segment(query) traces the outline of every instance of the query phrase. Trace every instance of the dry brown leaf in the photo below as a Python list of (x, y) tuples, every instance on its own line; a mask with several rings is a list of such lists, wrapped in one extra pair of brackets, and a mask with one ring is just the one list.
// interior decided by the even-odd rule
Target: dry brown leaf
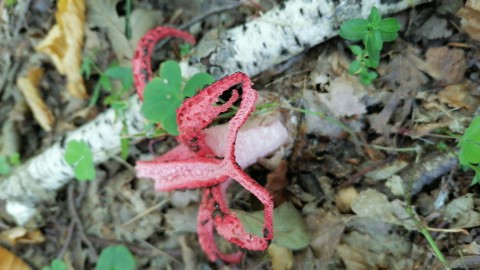
[[(403, 116), (399, 116), (404, 119), (411, 109), (411, 102), (409, 102), (409, 98), (411, 98), (412, 91), (415, 91), (428, 82), (428, 77), (421, 71), (430, 67), (422, 60), (416, 56), (415, 51), (412, 47), (408, 46), (401, 53), (394, 55), (388, 65), (379, 67), (379, 72), (383, 78), (394, 90), (394, 92), (386, 102), (384, 108), (380, 113), (371, 115), (369, 121), (371, 126), (376, 132), (381, 133), (389, 131), (388, 123), (399, 105), (401, 100), (407, 100), (403, 106)], [(430, 74), (433, 77), (440, 75)]]
[(286, 188), (288, 184), (288, 180), (286, 175), (288, 167), (288, 164), (286, 160), (282, 160), (279, 166), (272, 172), (267, 175), (267, 181), (265, 187), (273, 197), (274, 204), (279, 205), (287, 200)]
[(29, 70), (27, 77), (19, 77), (17, 80), (17, 85), (20, 90), (24, 96), (29, 106), (32, 111), (34, 117), (42, 128), (47, 132), (52, 130), (52, 125), (55, 119), (53, 114), (43, 100), (40, 94), (38, 87), (43, 73), (42, 69), (37, 67)]
[(136, 45), (141, 37), (150, 29), (162, 23), (163, 19), (162, 12), (155, 10), (150, 10), (137, 8), (132, 12), (131, 17), (132, 38), (129, 41), (125, 35), (125, 18), (118, 16), (116, 7), (120, 0), (104, 0), (100, 1), (94, 0), (87, 0), (88, 10), (88, 22), (91, 27), (100, 27), (106, 29), (109, 40), (118, 59), (123, 64), (130, 64), (130, 59), (132, 58)]
[(321, 262), (326, 263), (330, 262), (334, 253), (334, 249), (341, 239), (345, 227), (345, 223), (338, 216), (326, 211), (323, 209), (316, 209), (316, 210), (308, 214), (306, 218), (307, 225), (312, 236), (311, 238), (310, 245), (314, 253), (316, 258), (319, 258)]
[(468, 253), (466, 254), (480, 255), (480, 245), (477, 244), (476, 241), (474, 241), (467, 245), (464, 245), (463, 248), (463, 252)]
[(337, 245), (336, 250), (343, 261), (345, 265), (347, 270), (365, 270), (372, 269), (371, 267), (366, 260), (366, 258), (356, 250), (346, 245)]
[(359, 194), (357, 198), (352, 202), (351, 207), (354, 213), (361, 217), (369, 218), (373, 222), (378, 221), (400, 225), (409, 230), (413, 230), (417, 229), (416, 224), (413, 222), (405, 211), (405, 207), (398, 199), (391, 201), (387, 200), (387, 196), (373, 189), (367, 189)]
[(417, 89), (424, 84), (428, 82), (427, 76), (421, 72), (421, 67), (427, 65), (423, 61), (416, 56), (413, 48), (407, 46), (407, 49), (398, 54), (394, 56), (382, 72), (384, 73), (383, 78), (395, 89), (400, 89), (405, 92)]
[(338, 117), (350, 116), (357, 115), (361, 115), (366, 113), (366, 105), (360, 100), (365, 96), (366, 92), (363, 86), (359, 84), (357, 80), (354, 81), (350, 79), (352, 77), (340, 77), (330, 82), (329, 94), (320, 94), (319, 97), (321, 102), (329, 109), (333, 116)]
[(457, 16), (461, 17), (461, 26), (462, 30), (466, 32), (473, 39), (480, 41), (480, 0), (467, 0), (466, 5), (457, 12)]
[(453, 200), (446, 206), (444, 210), (444, 214), (445, 220), (453, 223), (450, 227), (457, 228), (468, 228), (480, 226), (480, 213), (476, 211), (474, 197), (473, 193), (468, 193)]
[(442, 85), (447, 85), (457, 83), (463, 80), (465, 72), (467, 68), (467, 64), (464, 52), (463, 50), (455, 48), (451, 49), (445, 46), (443, 47), (429, 48), (426, 53), (426, 62), (435, 70), (440, 74), (440, 78), (438, 83)]
[(270, 256), (270, 257), (272, 264), (272, 269), (275, 270), (287, 270), (292, 269), (293, 265), (293, 254), (291, 250), (285, 247), (279, 246), (275, 244), (271, 244), (268, 248), (267, 252)]
[(476, 107), (475, 100), (469, 93), (469, 86), (466, 84), (455, 84), (453, 85), (449, 85), (439, 92), (438, 95), (440, 102), (445, 103), (452, 107), (461, 108), (465, 108), (470, 110)]
[(433, 40), (434, 39), (446, 38), (452, 35), (452, 31), (447, 27), (447, 21), (445, 18), (441, 18), (435, 15), (433, 15), (420, 27), (416, 30), (414, 32), (415, 34), (425, 38)]
[(59, 0), (57, 4), (57, 11), (55, 15), (57, 24), (52, 27), (48, 34), (42, 42), (35, 47), (37, 51), (47, 54), (52, 60), (59, 73), (67, 76), (67, 89), (69, 93), (78, 98), (83, 99), (88, 96), (85, 87), (80, 71), (81, 63), (81, 56), (83, 44), (85, 24), (85, 5), (84, 0)]
[(21, 259), (14, 254), (10, 252), (2, 247), (0, 247), (0, 269), (17, 270), (30, 270), (31, 268)]
[(22, 227), (16, 227), (0, 232), (0, 240), (7, 242), (12, 246), (18, 244), (16, 243), (23, 244), (36, 244), (44, 242), (45, 238), (40, 230), (32, 230), (30, 231)]

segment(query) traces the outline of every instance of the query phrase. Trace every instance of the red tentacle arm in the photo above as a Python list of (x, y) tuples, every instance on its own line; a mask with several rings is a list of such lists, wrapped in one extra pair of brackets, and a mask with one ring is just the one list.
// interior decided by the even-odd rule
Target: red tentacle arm
[(171, 27), (160, 26), (146, 33), (140, 40), (136, 48), (134, 56), (132, 60), (132, 67), (135, 87), (140, 100), (143, 100), (143, 93), (145, 86), (152, 78), (152, 74), (151, 57), (156, 43), (161, 40), (168, 37), (173, 37), (180, 38), (194, 45), (196, 41), (194, 37), (188, 33)]
[[(186, 100), (177, 110), (177, 123), (179, 127), (179, 145), (162, 156), (150, 161), (139, 161), (136, 166), (138, 176), (154, 179), (156, 191), (170, 191), (176, 189), (196, 188), (205, 187), (198, 217), (198, 229), (199, 241), (209, 260), (214, 261), (219, 259), (229, 263), (239, 263), (244, 253), (223, 254), (215, 244), (214, 229), (227, 240), (241, 247), (252, 250), (265, 250), (268, 246), (273, 237), (273, 203), (272, 198), (266, 190), (252, 179), (241, 169), (236, 160), (235, 153), (235, 145), (239, 130), (254, 109), (257, 95), (248, 76), (242, 73), (236, 73), (218, 80), (193, 97)], [(260, 200), (264, 206), (264, 213), (265, 223), (262, 237), (247, 233), (237, 216), (228, 207), (224, 193), (231, 180), (227, 179), (232, 179), (238, 182)], [(134, 81), (140, 100), (143, 100), (143, 91), (146, 84), (151, 78), (151, 56), (155, 43), (166, 37), (179, 37), (191, 43), (196, 42), (190, 34), (169, 27), (158, 27), (148, 33), (140, 40), (132, 62), (134, 77)], [(203, 131), (219, 114), (228, 110), (240, 97), (239, 91), (233, 89), (230, 98), (223, 104), (217, 105), (220, 96), (226, 91), (237, 86), (242, 86), (242, 94), (239, 110), (229, 122), (226, 137), (222, 137), (225, 142), (225, 153), (216, 156), (206, 142), (206, 135)]]

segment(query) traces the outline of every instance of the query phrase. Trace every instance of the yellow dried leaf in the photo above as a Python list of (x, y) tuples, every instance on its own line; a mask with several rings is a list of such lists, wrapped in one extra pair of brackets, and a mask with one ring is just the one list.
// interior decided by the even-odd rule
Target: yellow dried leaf
[(24, 96), (29, 106), (33, 113), (33, 115), (36, 120), (45, 131), (51, 131), (53, 122), (55, 121), (54, 115), (52, 113), (41, 97), (38, 87), (40, 80), (43, 75), (42, 69), (38, 68), (32, 68), (28, 73), (27, 77), (19, 77), (17, 80), (17, 85), (20, 90)]
[(19, 270), (30, 270), (31, 268), (21, 259), (14, 254), (5, 249), (1, 247), (0, 248), (0, 269)]
[(37, 51), (49, 55), (58, 71), (63, 75), (67, 75), (67, 90), (74, 96), (81, 99), (86, 98), (87, 94), (83, 80), (80, 73), (81, 61), (81, 55), (84, 37), (85, 19), (85, 4), (84, 0), (59, 0), (57, 4), (57, 11), (55, 15), (57, 24), (53, 26), (45, 38), (36, 48)]
[(15, 227), (4, 231), (0, 233), (0, 240), (7, 242), (12, 246), (18, 244), (16, 243), (23, 244), (32, 244), (43, 243), (45, 240), (45, 238), (40, 230), (36, 229), (37, 230), (28, 230), (22, 227)]

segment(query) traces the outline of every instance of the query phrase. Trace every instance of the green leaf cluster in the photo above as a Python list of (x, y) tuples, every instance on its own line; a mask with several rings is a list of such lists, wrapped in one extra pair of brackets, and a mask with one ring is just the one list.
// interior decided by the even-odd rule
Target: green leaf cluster
[[(307, 246), (310, 240), (309, 238), (307, 226), (301, 214), (290, 202), (287, 202), (274, 209), (274, 236), (273, 243), (294, 250), (302, 249)], [(264, 211), (259, 211), (251, 213), (235, 210), (235, 212), (242, 223), (246, 231), (259, 236), (263, 235), (263, 218)]]
[(144, 100), (142, 106), (141, 111), (145, 118), (153, 123), (159, 123), (166, 132), (172, 135), (178, 135), (178, 128), (176, 120), (176, 111), (186, 97), (191, 97), (197, 93), (197, 91), (214, 82), (215, 79), (209, 73), (198, 73), (193, 76), (183, 85), (180, 66), (177, 62), (169, 60), (162, 63), (160, 67), (159, 77), (153, 78), (146, 86), (144, 92)]
[(362, 41), (364, 46), (363, 48), (357, 45), (349, 46), (352, 53), (356, 56), (356, 60), (351, 63), (349, 67), (349, 73), (358, 75), (363, 83), (367, 85), (372, 83), (372, 81), (378, 77), (378, 73), (369, 69), (374, 69), (378, 67), (380, 60), (380, 53), (383, 48), (383, 43), (394, 41), (398, 36), (398, 32), (400, 29), (400, 25), (397, 19), (393, 18), (388, 18), (382, 19), (380, 13), (376, 7), (372, 7), (369, 17), (365, 19), (358, 18), (349, 20), (343, 23), (340, 28), (339, 35), (346, 40), (355, 41)]
[(93, 160), (93, 154), (87, 143), (83, 141), (72, 140), (68, 142), (64, 156), (65, 160), (68, 164), (74, 168), (74, 172), (75, 176), (79, 181), (92, 180), (95, 178), (95, 168)]
[(14, 153), (14, 154), (7, 156), (0, 155), (0, 175), (7, 175), (11, 173), (13, 165), (14, 166), (16, 166), (20, 165), (20, 156), (18, 153)]
[(117, 245), (115, 246), (111, 246), (103, 250), (102, 251), (99, 257), (95, 270), (136, 270), (136, 265), (135, 260), (128, 248), (123, 245)]
[(42, 270), (68, 270), (68, 268), (66, 264), (62, 261), (62, 260), (56, 259), (52, 261), (50, 266), (44, 267), (43, 266)]
[(459, 152), (459, 161), (463, 168), (469, 168), (475, 171), (475, 176), (472, 182), (472, 186), (474, 184), (480, 183), (480, 116), (476, 116), (470, 124), (461, 138), (459, 142), (460, 151)]
[[(109, 94), (104, 98), (103, 103), (111, 107), (115, 110), (116, 116), (118, 118), (122, 121), (121, 155), (123, 159), (127, 158), (129, 150), (129, 139), (127, 138), (128, 130), (125, 120), (125, 111), (128, 107), (128, 98), (130, 90), (133, 85), (133, 78), (132, 69), (128, 67), (125, 67), (112, 64), (103, 72), (92, 60), (88, 55), (85, 55), (81, 67), (81, 73), (87, 78), (91, 77), (92, 67), (100, 76), (100, 77), (95, 85), (89, 104), (90, 107), (96, 104), (100, 96), (101, 91), (104, 91)], [(119, 87), (115, 82), (120, 82)]]
[[(115, 246), (111, 246), (103, 249), (99, 257), (96, 265), (95, 270), (136, 270), (136, 263), (134, 258), (128, 248), (123, 245), (117, 245)], [(52, 261), (51, 266), (43, 267), (42, 270), (67, 270), (69, 269), (65, 263), (62, 260), (56, 259)]]

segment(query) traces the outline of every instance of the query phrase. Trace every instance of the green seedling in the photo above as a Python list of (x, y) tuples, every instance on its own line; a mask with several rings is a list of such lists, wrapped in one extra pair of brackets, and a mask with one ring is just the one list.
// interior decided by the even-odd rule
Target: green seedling
[[(128, 248), (123, 245), (117, 245), (115, 246), (111, 246), (103, 249), (99, 257), (96, 265), (95, 270), (136, 270), (136, 263), (134, 258)], [(62, 260), (56, 259), (52, 261), (51, 266), (43, 267), (42, 270), (67, 270), (69, 269), (65, 263)]]
[(355, 56), (356, 58), (349, 66), (349, 73), (354, 74), (359, 76), (362, 83), (368, 85), (372, 83), (372, 81), (378, 77), (377, 73), (370, 69), (375, 69), (378, 67), (380, 59), (380, 53), (383, 48), (383, 43), (394, 41), (398, 36), (398, 32), (400, 29), (400, 25), (397, 19), (393, 18), (388, 18), (382, 19), (380, 13), (376, 7), (372, 7), (369, 17), (365, 19), (358, 18), (349, 20), (343, 23), (340, 28), (339, 35), (346, 40), (355, 41), (363, 41), (363, 47), (356, 45), (349, 46), (351, 51)]
[(480, 116), (476, 116), (472, 121), (469, 126), (465, 131), (459, 142), (460, 151), (459, 152), (459, 161), (463, 168), (469, 168), (475, 171), (475, 175), (472, 181), (472, 185), (480, 183)]
[[(84, 57), (81, 69), (82, 74), (87, 78), (89, 78), (91, 74), (92, 68), (100, 75), (100, 77), (95, 86), (89, 104), (90, 107), (95, 105), (98, 101), (101, 91), (104, 91), (109, 94), (104, 98), (103, 103), (115, 109), (116, 117), (122, 121), (121, 146), (121, 155), (123, 159), (127, 158), (129, 150), (130, 142), (127, 135), (128, 133), (128, 127), (125, 120), (125, 112), (128, 108), (128, 98), (133, 85), (133, 77), (131, 68), (119, 66), (112, 64), (103, 72), (92, 60), (88, 55), (84, 56)], [(115, 87), (115, 81), (121, 82), (119, 86)]]
[(128, 248), (123, 245), (117, 245), (115, 246), (111, 246), (103, 250), (102, 251), (99, 257), (97, 264), (95, 268), (97, 270), (136, 270), (136, 265), (135, 260)]
[(54, 259), (50, 265), (51, 266), (43, 267), (42, 270), (68, 270), (68, 268), (66, 264), (61, 260), (57, 259)]
[(20, 165), (20, 156), (18, 153), (14, 153), (14, 154), (7, 156), (0, 156), (0, 175), (7, 175), (11, 173), (12, 169), (12, 167)]
[(202, 72), (194, 75), (182, 87), (183, 83), (180, 66), (177, 62), (169, 60), (162, 63), (160, 67), (160, 72), (159, 77), (155, 77), (146, 85), (144, 93), (144, 101), (142, 105), (141, 111), (145, 118), (155, 124), (161, 124), (162, 128), (168, 133), (172, 135), (178, 135), (178, 129), (176, 119), (176, 110), (182, 103), (186, 97), (191, 97), (204, 87), (216, 81), (210, 74)]
[(68, 164), (74, 168), (74, 173), (76, 178), (80, 181), (93, 180), (95, 177), (95, 168), (93, 160), (93, 154), (86, 142), (82, 141), (70, 140), (67, 145), (66, 151), (64, 156), (65, 160)]

